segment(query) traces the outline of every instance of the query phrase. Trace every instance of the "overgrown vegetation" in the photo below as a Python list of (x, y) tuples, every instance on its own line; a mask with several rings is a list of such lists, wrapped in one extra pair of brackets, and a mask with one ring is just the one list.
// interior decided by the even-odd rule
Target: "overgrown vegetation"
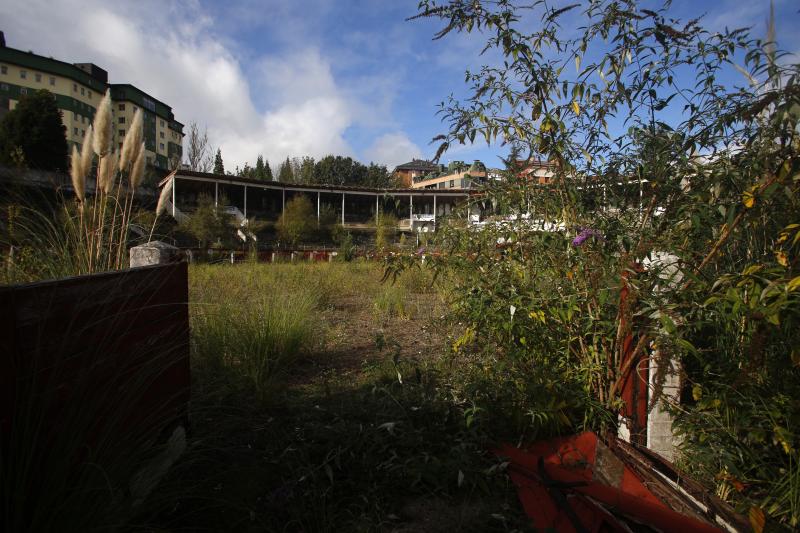
[[(427, 333), (443, 304), (432, 288), (430, 272), (416, 271), (402, 275), (394, 286), (380, 284), (381, 266), (365, 262), (335, 263), (214, 266), (195, 266), (191, 270), (192, 363), (193, 367), (192, 434), (188, 451), (141, 510), (137, 522), (144, 529), (256, 529), (270, 531), (368, 531), (392, 529), (399, 531), (507, 531), (519, 526), (522, 520), (502, 464), (487, 451), (488, 437), (465, 416), (465, 406), (454, 400), (449, 382), (454, 370), (435, 356), (441, 351), (443, 332)], [(418, 315), (406, 319), (374, 314), (369, 303), (389, 286), (401, 301), (424, 300)]]
[[(507, 185), (489, 190), (481, 201), (494, 206), (496, 215), (482, 231), (444, 230), (439, 244), (446, 254), (432, 259), (455, 286), (455, 312), (468, 327), (453, 348), (465, 356), (470, 398), (493, 419), (507, 414), (522, 435), (532, 436), (590, 428), (614, 428), (618, 411), (631, 413), (620, 397), (622, 384), (650, 359), (682, 361), (686, 390), (681, 405), (653, 390), (656, 400), (670, 402), (683, 437), (682, 464), (749, 515), (756, 530), (765, 522), (795, 528), (800, 522), (800, 469), (798, 328), (798, 188), (800, 165), (798, 66), (778, 51), (771, 25), (765, 39), (753, 39), (745, 29), (708, 32), (699, 20), (677, 21), (666, 8), (647, 10), (632, 1), (598, 1), (557, 9), (541, 1), (524, 10), (513, 2), (438, 2), (422, 0), (419, 15), (444, 21), (438, 39), (452, 32), (482, 32), (487, 49), (501, 54), (506, 62), (468, 73), (472, 94), (464, 101), (449, 99), (440, 110), (450, 127), (440, 145), (501, 138), (513, 147), (511, 160), (541, 157), (558, 165), (549, 184), (539, 187), (510, 173)], [(418, 257), (395, 259), (389, 268), (401, 270)]]

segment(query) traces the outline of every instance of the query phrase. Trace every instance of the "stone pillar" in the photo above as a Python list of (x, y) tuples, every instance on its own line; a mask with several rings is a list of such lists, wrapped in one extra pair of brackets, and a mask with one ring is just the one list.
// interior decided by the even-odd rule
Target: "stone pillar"
[(152, 241), (148, 243), (130, 248), (130, 268), (171, 263), (180, 260), (180, 250), (176, 247), (161, 241)]
[(675, 450), (680, 441), (673, 433), (672, 426), (673, 421), (672, 416), (664, 407), (664, 402), (678, 402), (680, 398), (680, 379), (677, 362), (671, 358), (667, 359), (655, 350), (649, 361), (649, 372), (648, 405), (651, 409), (647, 418), (646, 446), (669, 461), (674, 461)]

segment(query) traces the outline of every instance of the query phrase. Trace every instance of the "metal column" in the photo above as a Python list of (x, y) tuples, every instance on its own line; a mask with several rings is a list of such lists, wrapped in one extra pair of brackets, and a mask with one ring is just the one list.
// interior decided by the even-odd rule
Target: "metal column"
[(282, 214), (284, 213), (285, 209), (285, 189), (282, 189)]
[(433, 198), (433, 219), (434, 231), (436, 226), (436, 222), (437, 206), (436, 195), (434, 193)]
[(319, 226), (320, 218), (320, 193), (318, 190), (317, 207), (317, 218), (318, 224)]
[(344, 227), (345, 221), (345, 194), (343, 191), (342, 196), (342, 214), (341, 216), (342, 224)]
[(176, 180), (175, 176), (173, 176), (172, 181), (172, 214), (173, 218), (175, 217), (176, 205), (175, 206), (176, 200)]
[(215, 197), (214, 201), (215, 209), (218, 205), (218, 186), (219, 184), (216, 180), (215, 182)]
[(244, 189), (244, 207), (243, 212), (245, 220), (247, 217), (247, 187), (245, 184)]

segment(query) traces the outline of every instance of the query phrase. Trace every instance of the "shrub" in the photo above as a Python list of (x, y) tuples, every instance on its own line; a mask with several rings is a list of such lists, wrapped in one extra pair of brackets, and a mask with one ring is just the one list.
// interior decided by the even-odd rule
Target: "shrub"
[(286, 204), (284, 211), (280, 217), (276, 227), (280, 240), (291, 246), (304, 242), (311, 236), (316, 228), (316, 217), (310, 201), (305, 195), (298, 195)]

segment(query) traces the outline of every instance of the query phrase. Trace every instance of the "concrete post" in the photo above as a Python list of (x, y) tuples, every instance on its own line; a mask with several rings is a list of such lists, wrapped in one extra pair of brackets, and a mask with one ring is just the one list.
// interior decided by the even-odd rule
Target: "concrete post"
[(319, 227), (320, 217), (320, 194), (321, 194), (318, 190), (317, 205), (317, 217), (318, 225)]
[(437, 205), (437, 199), (435, 193), (433, 196), (433, 225), (435, 231), (436, 225)]
[(176, 181), (175, 176), (173, 176), (172, 181), (172, 214), (173, 218), (175, 217), (176, 205)]
[(243, 215), (246, 220), (247, 216), (247, 187), (245, 184), (244, 189), (244, 202)]
[(341, 216), (342, 224), (344, 227), (345, 221), (345, 194), (343, 191), (342, 196), (342, 214)]
[(219, 183), (215, 181), (215, 193), (214, 202), (215, 208), (218, 207), (218, 187)]
[(159, 241), (152, 241), (148, 243), (130, 248), (130, 268), (171, 263), (177, 261), (180, 257), (180, 250), (172, 245)]

